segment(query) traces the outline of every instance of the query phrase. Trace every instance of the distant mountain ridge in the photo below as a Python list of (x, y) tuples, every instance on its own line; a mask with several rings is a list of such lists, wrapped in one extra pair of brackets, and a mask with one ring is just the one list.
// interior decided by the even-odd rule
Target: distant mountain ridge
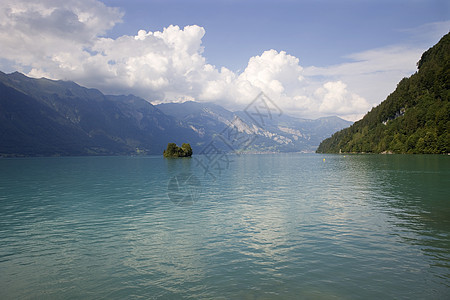
[(156, 107), (166, 114), (174, 117), (187, 125), (202, 136), (211, 136), (221, 131), (228, 126), (236, 127), (238, 131), (250, 135), (255, 136), (255, 140), (246, 151), (285, 152), (294, 152), (298, 151), (313, 152), (321, 141), (332, 133), (343, 128), (350, 126), (353, 123), (337, 117), (326, 117), (313, 120), (292, 117), (284, 114), (266, 119), (264, 126), (256, 123), (254, 119), (250, 118), (248, 113), (243, 111), (231, 112), (218, 105), (209, 103), (185, 102), (183, 103), (172, 103), (155, 105)]
[(381, 104), (374, 108), (359, 121), (354, 123), (351, 127), (341, 130), (322, 142), (316, 151), (320, 153), (356, 152), (377, 153), (427, 153), (431, 154), (450, 153), (450, 33), (448, 33), (434, 46), (425, 52), (417, 64), (419, 70), (414, 75), (399, 82), (395, 91), (386, 98)]
[(147, 153), (160, 153), (172, 140), (191, 139), (197, 138), (195, 133), (181, 125), (172, 118), (164, 114), (147, 101), (131, 95), (127, 96), (108, 96), (95, 89), (88, 89), (71, 82), (29, 78), (17, 72), (9, 75), (0, 72), (0, 122), (1, 126), (0, 139), (0, 154), (7, 155), (41, 156), (58, 155), (115, 155), (136, 153), (140, 151)]
[[(30, 78), (18, 72), (7, 74), (0, 72), (0, 156), (47, 156), (161, 154), (169, 143), (190, 143), (195, 154), (200, 153), (203, 148), (226, 128), (232, 128), (244, 135), (254, 137), (253, 143), (244, 149), (234, 149), (261, 152), (287, 152), (314, 151), (322, 139), (352, 123), (335, 117), (310, 120), (295, 118), (285, 115), (272, 119), (263, 127), (259, 126), (244, 112), (231, 112), (216, 104), (191, 102), (154, 105), (143, 99), (132, 95), (124, 96), (105, 95), (96, 89), (89, 89), (69, 81)], [(224, 145), (219, 145), (222, 151), (231, 151)]]

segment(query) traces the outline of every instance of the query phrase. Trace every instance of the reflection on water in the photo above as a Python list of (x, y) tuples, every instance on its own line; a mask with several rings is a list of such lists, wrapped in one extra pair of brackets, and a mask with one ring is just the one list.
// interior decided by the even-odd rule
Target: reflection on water
[[(284, 299), (291, 298), (447, 298), (449, 294), (450, 261), (450, 205), (448, 197), (450, 184), (450, 160), (447, 156), (357, 155), (253, 155), (233, 156), (229, 165), (212, 181), (194, 159), (164, 159), (160, 157), (111, 157), (4, 159), (0, 161), (0, 298), (80, 298), (84, 299), (163, 298)], [(195, 201), (188, 206), (173, 202), (170, 195), (184, 199), (185, 190), (191, 193), (193, 185), (201, 187)], [(183, 173), (198, 179), (195, 185), (181, 179)], [(178, 185), (172, 185), (174, 178), (179, 179)]]
[[(449, 201), (450, 173), (450, 163), (448, 158), (444, 156), (427, 156), (423, 155), (411, 156), (394, 155), (392, 156), (377, 156), (373, 158), (369, 156), (362, 156), (353, 161), (359, 175), (363, 169), (368, 170), (367, 178), (371, 180), (371, 185), (376, 192), (373, 197), (377, 204), (377, 208), (381, 210), (389, 217), (387, 221), (398, 228), (393, 234), (401, 238), (403, 242), (419, 248), (423, 254), (429, 256), (433, 265), (450, 267), (450, 205)], [(448, 271), (444, 269), (442, 273), (436, 275), (448, 279)]]

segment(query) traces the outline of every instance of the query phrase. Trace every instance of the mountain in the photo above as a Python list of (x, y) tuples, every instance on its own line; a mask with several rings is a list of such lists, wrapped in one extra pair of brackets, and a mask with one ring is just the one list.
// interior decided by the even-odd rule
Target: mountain
[(108, 96), (95, 89), (88, 89), (71, 82), (29, 78), (22, 74), (16, 72), (8, 75), (0, 72), (0, 155), (27, 156), (71, 155), (110, 155), (139, 153), (160, 154), (169, 142), (180, 142), (198, 138), (196, 133), (165, 114), (148, 102), (135, 96)]
[[(292, 117), (281, 113), (280, 115), (275, 114), (265, 119), (264, 124), (259, 124), (251, 115), (248, 111), (242, 111), (232, 112), (218, 105), (211, 103), (185, 102), (183, 103), (170, 103), (157, 105), (156, 107), (166, 114), (175, 118), (188, 126), (207, 140), (211, 140), (216, 136), (228, 128), (234, 128), (239, 134), (239, 139), (252, 141), (250, 145), (243, 150), (250, 152), (297, 152), (301, 151), (310, 152), (314, 151), (322, 140), (334, 132), (349, 126), (353, 123), (337, 117), (329, 117), (312, 120)], [(216, 138), (218, 142), (218, 147), (222, 147), (226, 149), (226, 145), (220, 144), (220, 139)]]
[(432, 154), (443, 153), (450, 153), (450, 104), (449, 100), (450, 92), (450, 32), (434, 46), (425, 52), (417, 64), (419, 70), (409, 78), (405, 78), (399, 82), (395, 91), (388, 96), (386, 100), (366, 114), (360, 121), (354, 123), (351, 127), (341, 130), (322, 142), (316, 151), (320, 153), (356, 152), (383, 153), (428, 153)]
[(155, 106), (143, 99), (132, 95), (118, 96), (105, 95), (98, 90), (86, 88), (69, 81), (30, 78), (18, 72), (7, 74), (0, 72), (0, 156), (48, 156), (162, 154), (168, 143), (190, 143), (195, 154), (201, 153), (211, 142), (222, 152), (242, 151), (253, 152), (287, 152), (314, 151), (321, 140), (338, 130), (353, 124), (336, 117), (321, 118), (316, 120), (301, 119), (282, 114), (267, 118), (262, 125), (247, 111), (232, 112), (216, 104), (191, 102), (163, 104)]

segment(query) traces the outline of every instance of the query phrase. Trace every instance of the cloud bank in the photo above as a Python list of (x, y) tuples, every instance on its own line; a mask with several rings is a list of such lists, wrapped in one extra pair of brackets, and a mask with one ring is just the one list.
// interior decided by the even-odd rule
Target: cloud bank
[[(350, 55), (351, 62), (326, 68), (301, 67), (299, 59), (285, 52), (271, 49), (249, 59), (247, 66), (241, 73), (235, 73), (224, 67), (219, 68), (208, 63), (203, 55), (202, 39), (206, 29), (196, 25), (181, 27), (171, 25), (161, 31), (140, 30), (134, 35), (127, 35), (112, 39), (104, 35), (122, 20), (123, 14), (119, 9), (108, 7), (96, 0), (79, 0), (63, 1), (49, 0), (35, 1), (2, 1), (0, 5), (0, 61), (7, 62), (16, 69), (30, 76), (70, 80), (86, 86), (98, 88), (106, 93), (119, 94), (135, 94), (155, 103), (192, 100), (215, 102), (231, 109), (241, 109), (263, 90), (282, 110), (297, 116), (312, 118), (334, 115), (353, 120), (358, 119), (377, 103), (372, 99), (368, 101), (363, 95), (374, 93), (377, 97), (386, 92), (384, 86), (389, 79), (389, 88), (403, 77), (411, 74), (415, 69), (414, 63), (418, 60), (422, 49), (386, 48)], [(378, 82), (372, 89), (366, 82)], [(378, 103), (384, 99), (377, 99)]]

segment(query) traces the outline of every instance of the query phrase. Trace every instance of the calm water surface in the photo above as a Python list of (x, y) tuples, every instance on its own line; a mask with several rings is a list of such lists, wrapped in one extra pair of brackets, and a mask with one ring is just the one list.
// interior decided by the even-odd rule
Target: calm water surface
[(166, 160), (160, 157), (93, 157), (0, 159), (0, 299), (130, 299), (139, 298), (178, 299), (182, 298), (203, 299), (439, 299), (450, 298), (450, 156), (402, 155), (345, 155), (288, 154), (282, 155), (253, 155), (233, 156), (220, 171), (203, 158)]

